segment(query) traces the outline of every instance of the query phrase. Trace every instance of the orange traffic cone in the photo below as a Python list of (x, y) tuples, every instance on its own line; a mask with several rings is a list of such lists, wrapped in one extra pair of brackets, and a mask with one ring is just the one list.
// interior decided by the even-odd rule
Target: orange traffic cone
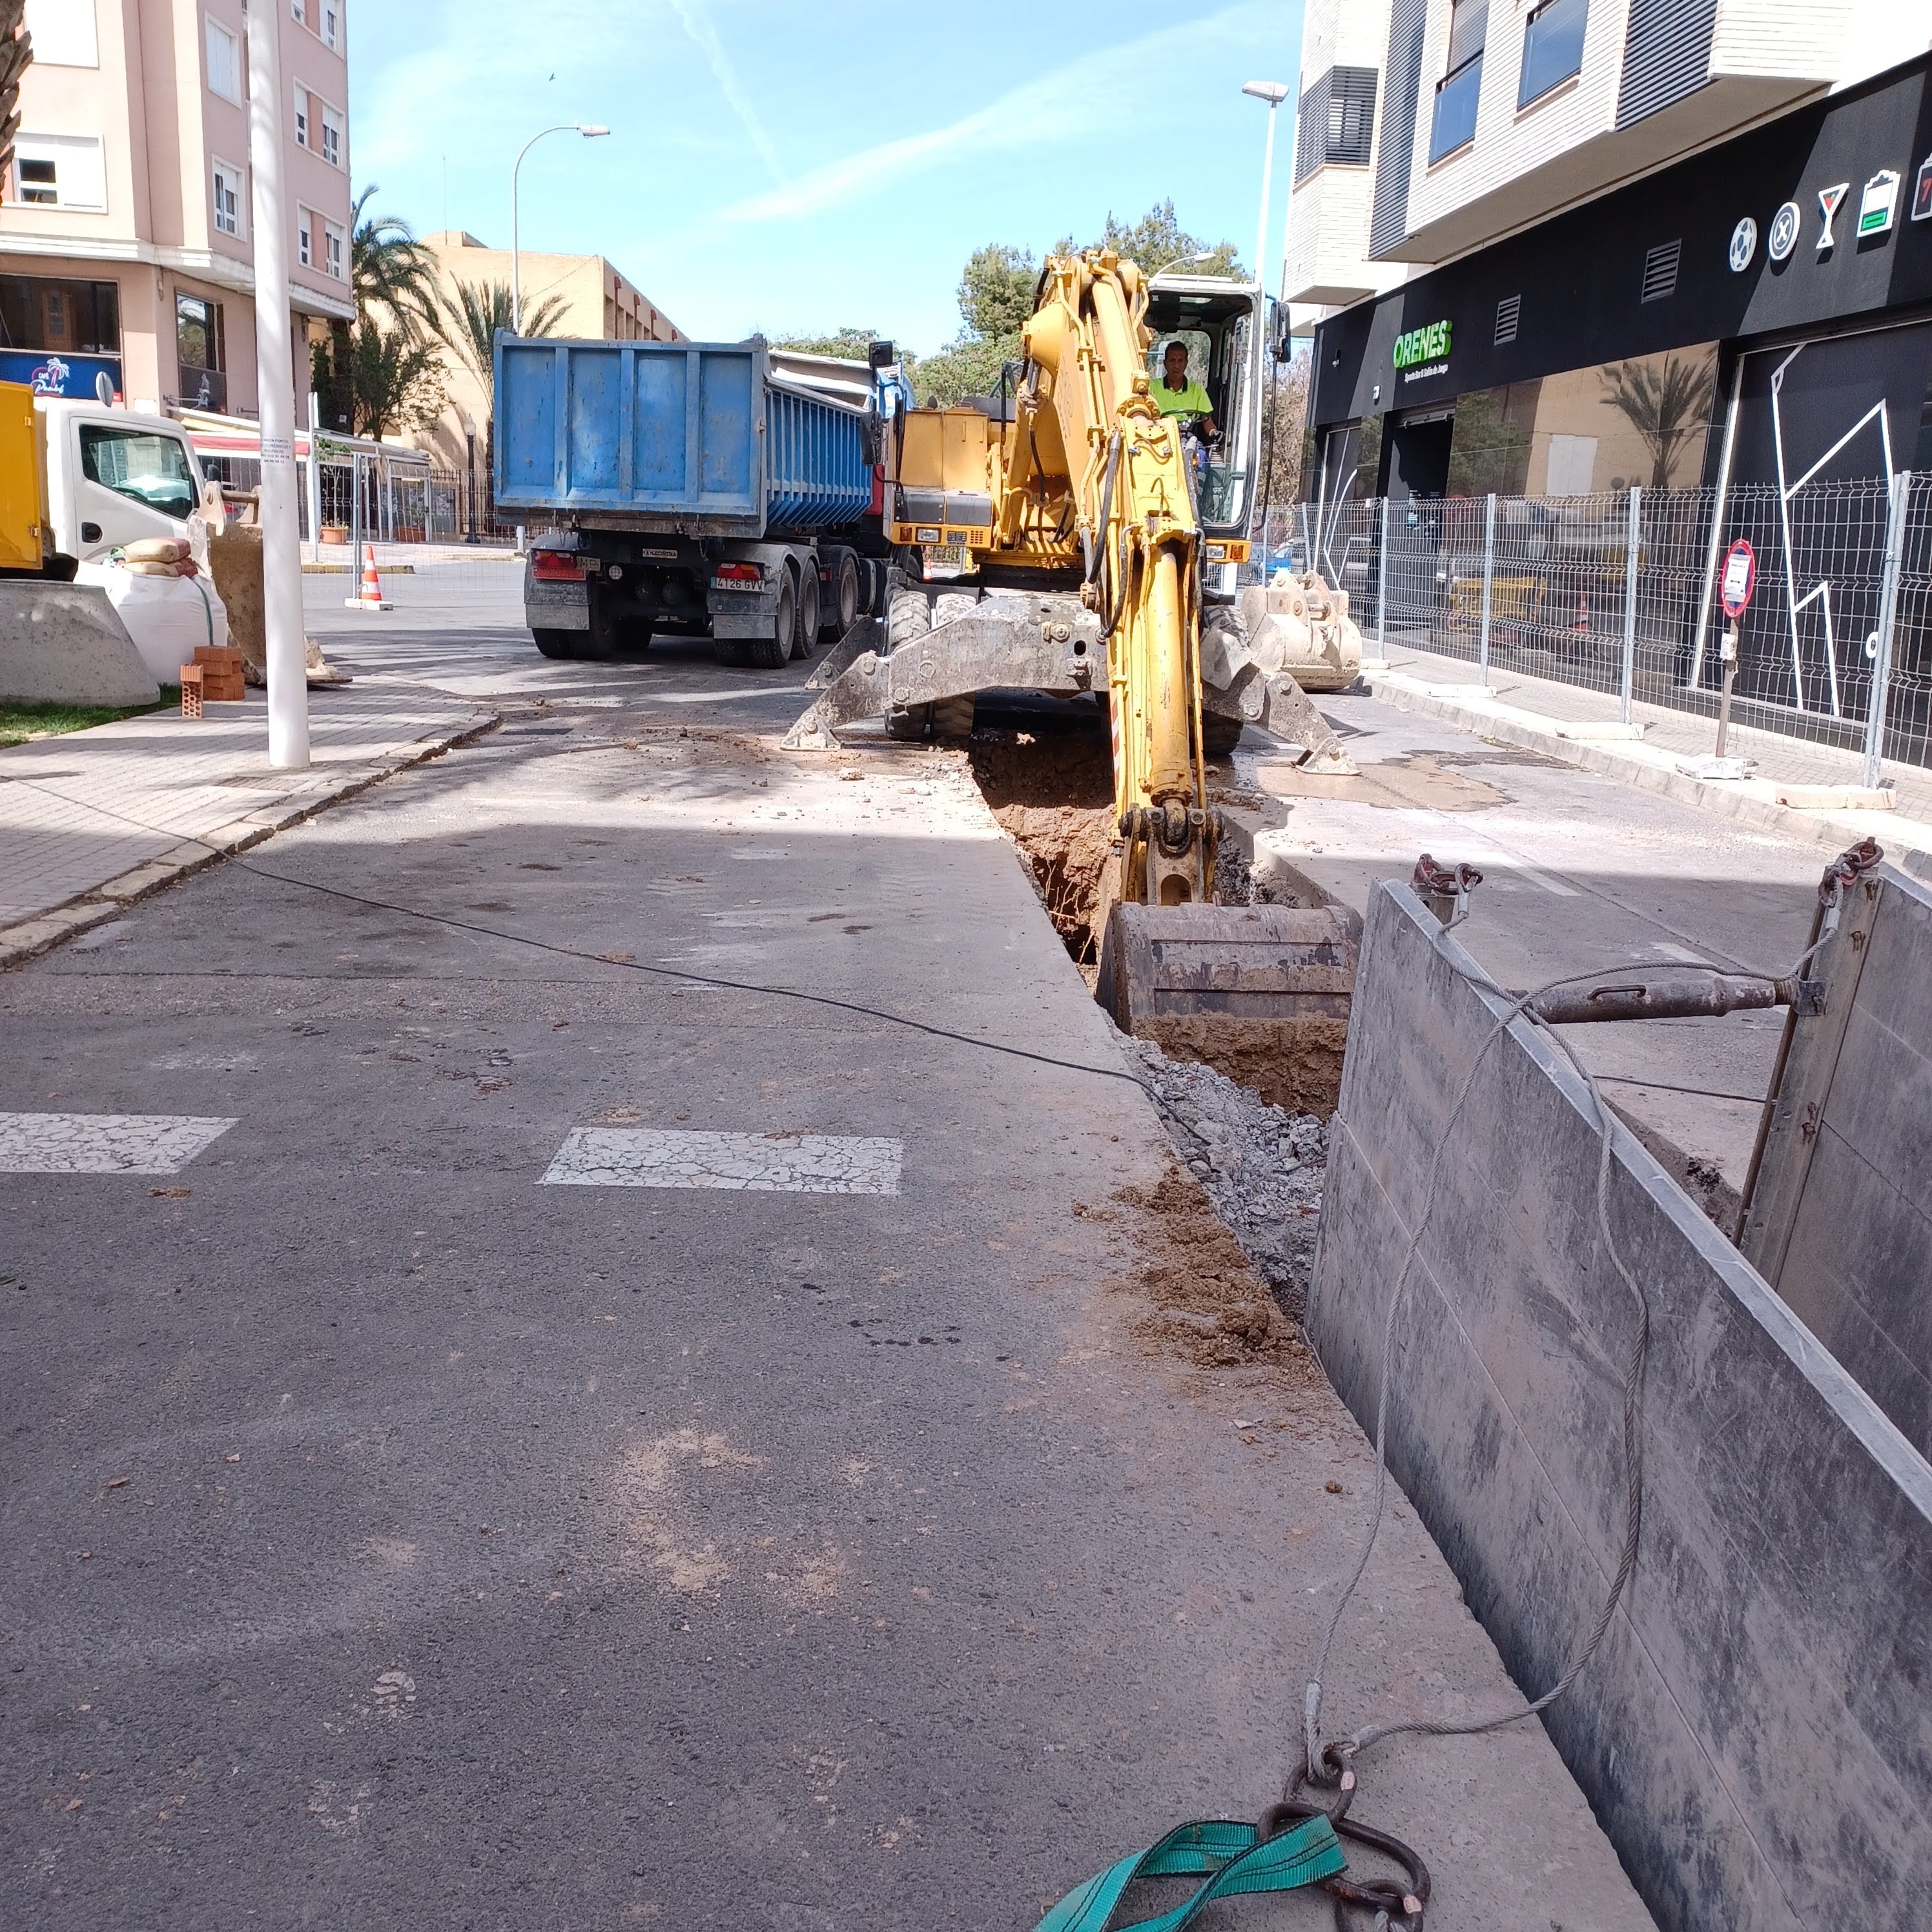
[(345, 607), (380, 611), (389, 610), (394, 607), (383, 599), (374, 556), (373, 544), (364, 544), (364, 554), (359, 594), (345, 600)]

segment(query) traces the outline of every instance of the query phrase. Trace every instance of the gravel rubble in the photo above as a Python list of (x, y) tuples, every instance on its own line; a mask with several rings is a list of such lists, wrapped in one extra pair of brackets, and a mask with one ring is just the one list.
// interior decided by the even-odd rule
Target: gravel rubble
[(1282, 1308), (1298, 1323), (1305, 1314), (1325, 1171), (1327, 1129), (1319, 1119), (1287, 1113), (1205, 1065), (1171, 1060), (1151, 1042), (1120, 1034), (1121, 1043), (1160, 1109), (1178, 1157), (1202, 1184), (1220, 1220), (1229, 1228)]

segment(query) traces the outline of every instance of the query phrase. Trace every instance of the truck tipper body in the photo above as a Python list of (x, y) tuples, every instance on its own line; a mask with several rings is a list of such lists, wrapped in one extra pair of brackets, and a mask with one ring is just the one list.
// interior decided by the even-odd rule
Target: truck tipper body
[(501, 334), (496, 343), (494, 482), (498, 514), (546, 528), (532, 542), (525, 570), (525, 611), (538, 649), (550, 657), (604, 657), (660, 634), (711, 638), (720, 662), (775, 667), (839, 634), (883, 598), (888, 546), (880, 530), (881, 426), (907, 400), (900, 377), (857, 362), (771, 350), (760, 338), (730, 344), (526, 339)]

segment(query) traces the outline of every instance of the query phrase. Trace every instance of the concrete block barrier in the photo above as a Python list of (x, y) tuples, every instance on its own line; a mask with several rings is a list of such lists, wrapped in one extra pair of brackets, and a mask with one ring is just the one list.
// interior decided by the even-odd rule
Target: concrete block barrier
[[(1646, 1292), (1652, 1339), (1643, 1407), (1645, 1502), (1640, 1560), (1621, 1608), (1589, 1669), (1543, 1720), (1660, 1925), (1670, 1932), (1834, 1932), (1839, 1927), (1922, 1928), (1932, 1856), (1932, 1466), (1622, 1124), (1613, 1124), (1609, 1214), (1619, 1251)], [(1445, 1553), (1518, 1683), (1534, 1696), (1556, 1681), (1594, 1624), (1617, 1562), (1624, 1525), (1621, 1388), (1636, 1310), (1602, 1244), (1594, 1200), (1600, 1141), (1589, 1091), (1555, 1046), (1520, 1020), (1490, 1050), (1441, 1164), (1436, 1207), (1396, 1321), (1389, 1466)], [(1371, 898), (1329, 1166), (1308, 1324), (1322, 1364), (1354, 1414), (1372, 1430), (1384, 1314), (1424, 1203), (1431, 1157), (1468, 1069), (1507, 1006), (1456, 970), (1469, 960), (1405, 886), (1383, 884)], [(1366, 1714), (1334, 1711), (1337, 1730)]]
[(0, 701), (131, 707), (157, 702), (160, 690), (104, 591), (99, 587), (34, 579), (0, 580)]

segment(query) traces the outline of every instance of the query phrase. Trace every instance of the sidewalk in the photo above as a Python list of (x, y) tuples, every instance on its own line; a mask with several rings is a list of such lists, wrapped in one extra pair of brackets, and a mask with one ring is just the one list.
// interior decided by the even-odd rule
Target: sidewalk
[(1932, 773), (1888, 760), (1882, 777), (1898, 800), (1893, 812), (1780, 804), (1778, 792), (1793, 786), (1858, 788), (1863, 762), (1859, 753), (1732, 723), (1729, 751), (1756, 760), (1758, 773), (1748, 780), (1712, 782), (1689, 776), (1678, 764), (1714, 750), (1714, 720), (1654, 704), (1634, 703), (1631, 719), (1643, 728), (1640, 741), (1568, 737), (1563, 726), (1615, 724), (1620, 714), (1617, 695), (1492, 667), (1487, 698), (1473, 691), (1480, 674), (1475, 662), (1409, 647), (1391, 638), (1386, 660), (1364, 660), (1364, 681), (1373, 695), (1402, 710), (1460, 724), (1485, 737), (1550, 753), (1570, 763), (1756, 828), (1839, 850), (1868, 836), (1876, 838), (1892, 860), (1924, 876), (1932, 877)]
[(224, 854), (241, 850), (399, 770), (447, 749), (496, 723), (494, 709), (390, 685), (380, 689), (353, 686), (310, 692), (311, 766), (284, 772), (268, 767), (266, 694), (252, 689), (242, 704), (214, 705), (197, 722), (165, 710), (0, 751), (0, 969), (40, 952)]

